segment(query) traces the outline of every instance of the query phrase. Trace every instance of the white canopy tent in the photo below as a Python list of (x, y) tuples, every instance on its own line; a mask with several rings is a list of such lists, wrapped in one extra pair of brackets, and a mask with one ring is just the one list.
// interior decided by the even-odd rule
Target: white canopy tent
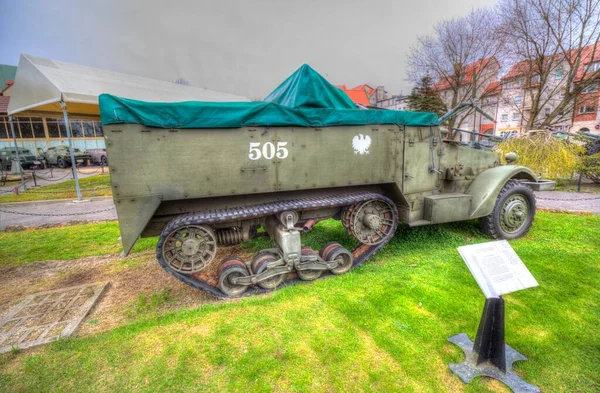
[[(218, 92), (180, 84), (110, 71), (22, 54), (18, 66), (8, 108), (8, 113), (15, 146), (17, 146), (13, 122), (13, 115), (36, 116), (59, 113), (64, 117), (71, 154), (71, 162), (75, 163), (68, 117), (99, 118), (98, 95), (105, 93), (143, 101), (160, 102), (202, 101), (215, 102), (245, 102), (250, 101), (247, 97)], [(77, 171), (74, 169), (78, 199), (81, 199)]]
[(70, 115), (76, 114), (98, 116), (98, 96), (103, 93), (139, 100), (157, 102), (204, 101), (215, 102), (251, 101), (246, 97), (230, 94), (148, 78), (99, 69), (75, 64), (22, 54), (18, 66), (8, 109), (9, 115), (25, 112), (47, 112), (61, 113), (60, 101), (66, 103)]

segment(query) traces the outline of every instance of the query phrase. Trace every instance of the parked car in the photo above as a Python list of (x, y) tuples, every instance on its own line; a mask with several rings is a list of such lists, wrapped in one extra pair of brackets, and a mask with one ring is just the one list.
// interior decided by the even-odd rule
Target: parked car
[[(10, 170), (14, 159), (16, 162), (17, 157), (16, 152), (17, 152), (15, 147), (9, 147), (7, 148), (0, 148), (0, 165), (3, 170)], [(21, 167), (25, 169), (30, 168), (35, 165), (38, 165), (39, 161), (35, 154), (28, 149), (19, 147), (18, 149), (20, 162), (21, 162)]]
[[(65, 168), (71, 165), (71, 158), (70, 151), (68, 146), (54, 146), (48, 148), (43, 154), (42, 158), (43, 158), (47, 166), (54, 165), (58, 166), (60, 168)], [(87, 166), (88, 162), (91, 158), (90, 154), (88, 154), (86, 150), (82, 150), (74, 147), (74, 153), (76, 164), (83, 166)]]
[(107, 166), (107, 162), (106, 149), (104, 148), (99, 148), (95, 149), (87, 149), (87, 152), (90, 154), (92, 163), (96, 163), (101, 164), (104, 166)]

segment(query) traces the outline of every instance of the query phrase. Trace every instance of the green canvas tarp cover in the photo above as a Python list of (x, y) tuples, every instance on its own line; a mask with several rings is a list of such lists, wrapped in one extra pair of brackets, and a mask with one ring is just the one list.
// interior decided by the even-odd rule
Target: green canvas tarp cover
[(118, 124), (140, 124), (147, 127), (168, 128), (233, 128), (259, 126), (284, 126), (317, 127), (357, 125), (393, 124), (407, 126), (434, 126), (439, 124), (437, 115), (425, 112), (409, 112), (389, 110), (358, 110), (344, 92), (329, 83), (308, 65), (304, 65), (289, 77), (262, 102), (188, 102), (168, 103), (146, 102), (103, 94), (99, 98), (100, 115), (103, 125)]

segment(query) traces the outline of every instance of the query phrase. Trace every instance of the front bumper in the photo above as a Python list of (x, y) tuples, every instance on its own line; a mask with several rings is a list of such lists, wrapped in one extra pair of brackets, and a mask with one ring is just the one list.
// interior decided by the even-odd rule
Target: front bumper
[(554, 190), (556, 186), (556, 182), (551, 180), (543, 179), (536, 182), (524, 182), (522, 183), (530, 188), (534, 191), (552, 191)]

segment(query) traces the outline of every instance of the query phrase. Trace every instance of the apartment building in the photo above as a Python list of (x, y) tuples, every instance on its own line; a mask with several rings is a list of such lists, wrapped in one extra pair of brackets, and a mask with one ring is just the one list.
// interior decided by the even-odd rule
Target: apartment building
[[(545, 118), (549, 116), (562, 101), (566, 87), (565, 71), (567, 64), (562, 58), (548, 59), (548, 69), (545, 83), (540, 87), (541, 77), (535, 66), (528, 61), (523, 61), (513, 65), (501, 79), (502, 91), (499, 102), (496, 120), (496, 133), (501, 135), (507, 133), (525, 133), (528, 129), (528, 124), (532, 124), (531, 129), (540, 128)], [(571, 117), (569, 113), (562, 113), (555, 119), (550, 128), (556, 131), (568, 131), (571, 124)], [(530, 121), (532, 115), (532, 101), (538, 96), (541, 107), (534, 120)]]
[(392, 110), (399, 110), (404, 111), (408, 110), (408, 104), (406, 100), (406, 96), (401, 93), (398, 95), (393, 95), (390, 97), (386, 97), (380, 101), (376, 102), (376, 106), (380, 108)]
[[(584, 132), (589, 132), (600, 133), (600, 77), (596, 77), (594, 81), (583, 89), (582, 93), (577, 97), (573, 113), (573, 120), (571, 130), (575, 132), (579, 131)], [(591, 45), (583, 49), (582, 58), (582, 64), (575, 77), (575, 83), (588, 82), (600, 69), (600, 43), (595, 48)]]
[[(568, 64), (563, 57), (549, 58), (545, 83), (540, 88), (541, 76), (529, 60), (514, 64), (502, 78), (496, 78), (500, 67), (491, 66), (486, 73), (482, 72), (476, 91), (476, 103), (496, 120), (493, 122), (480, 115), (466, 114), (457, 117), (455, 124), (460, 128), (498, 135), (502, 135), (527, 132), (529, 123), (531, 129), (541, 128), (544, 119), (552, 113), (563, 100), (567, 85), (567, 76)], [(564, 113), (559, 112), (549, 128), (555, 131), (569, 131), (573, 132), (586, 131), (600, 133), (600, 77), (596, 76), (596, 81), (584, 89)], [(582, 61), (573, 83), (589, 83), (589, 79), (600, 70), (600, 44), (597, 44), (595, 50), (593, 45), (583, 48)], [(450, 108), (454, 94), (449, 82), (442, 77), (435, 86), (445, 104)], [(467, 101), (462, 93), (474, 83), (468, 80), (468, 71), (458, 91), (458, 102)], [(532, 103), (535, 96), (540, 96), (541, 107), (533, 121), (529, 121), (532, 115)], [(481, 61), (465, 66), (466, 71), (477, 70)]]
[[(449, 110), (461, 103), (472, 100), (474, 91), (476, 105), (482, 106), (482, 98), (487, 98), (489, 102), (483, 104), (486, 108), (494, 105), (490, 104), (494, 99), (494, 94), (490, 95), (490, 85), (499, 79), (500, 65), (495, 56), (490, 58), (482, 59), (464, 66), (461, 72), (454, 72), (455, 75), (461, 73), (460, 81), (455, 82), (457, 76), (451, 75), (439, 79), (434, 87), (439, 93), (442, 100)], [(480, 114), (473, 111), (467, 111), (460, 114), (455, 118), (454, 127), (471, 131), (477, 131), (489, 126), (492, 122)], [(466, 133), (457, 133), (457, 139), (463, 140), (467, 140), (471, 137)]]

